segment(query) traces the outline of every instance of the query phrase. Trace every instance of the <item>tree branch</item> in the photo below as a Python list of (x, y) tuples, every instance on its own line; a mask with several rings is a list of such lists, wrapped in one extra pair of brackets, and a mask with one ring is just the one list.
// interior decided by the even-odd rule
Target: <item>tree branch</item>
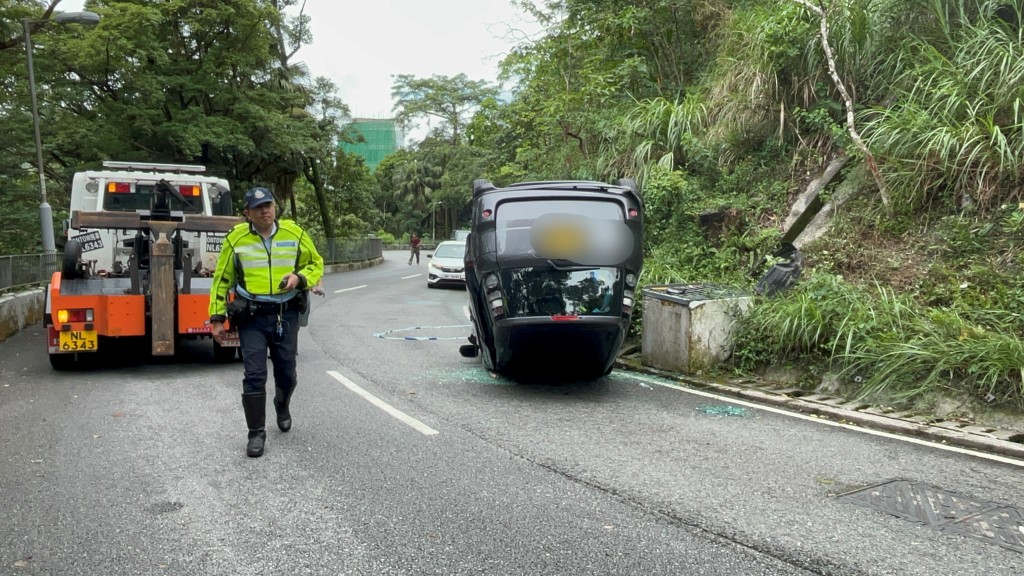
[(830, 75), (844, 102), (846, 110), (847, 130), (855, 144), (863, 154), (878, 188), (883, 204), (888, 208), (890, 203), (884, 180), (878, 168), (873, 155), (861, 138), (855, 124), (854, 104), (850, 95), (838, 74), (832, 49), (829, 42), (827, 19), (824, 5), (814, 5), (808, 0), (793, 0), (818, 16), (820, 20), (820, 40), (828, 65)]

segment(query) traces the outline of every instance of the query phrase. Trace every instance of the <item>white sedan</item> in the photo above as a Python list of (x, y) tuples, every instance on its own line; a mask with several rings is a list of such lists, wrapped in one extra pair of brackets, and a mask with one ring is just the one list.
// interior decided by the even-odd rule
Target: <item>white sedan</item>
[(443, 241), (437, 245), (433, 253), (427, 256), (429, 260), (427, 286), (431, 288), (447, 284), (465, 286), (464, 258), (466, 251), (466, 243), (462, 241)]

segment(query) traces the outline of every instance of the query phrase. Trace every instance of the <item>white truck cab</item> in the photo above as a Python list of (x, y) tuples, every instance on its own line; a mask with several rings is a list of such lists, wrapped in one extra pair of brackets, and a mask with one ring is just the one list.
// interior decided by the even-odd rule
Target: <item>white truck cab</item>
[[(170, 200), (171, 214), (230, 216), (233, 211), (228, 181), (224, 179), (203, 175), (205, 166), (150, 163), (104, 161), (104, 169), (79, 172), (73, 176), (69, 212), (149, 212), (156, 182), (166, 180), (177, 193)], [(94, 270), (99, 274), (127, 268), (128, 258), (132, 254), (131, 241), (136, 236), (137, 230), (95, 229), (70, 230), (70, 221), (66, 221), (64, 228), (68, 238), (77, 240), (82, 245), (82, 258), (92, 262)], [(182, 241), (197, 269), (214, 270), (225, 234), (211, 232), (181, 232)]]

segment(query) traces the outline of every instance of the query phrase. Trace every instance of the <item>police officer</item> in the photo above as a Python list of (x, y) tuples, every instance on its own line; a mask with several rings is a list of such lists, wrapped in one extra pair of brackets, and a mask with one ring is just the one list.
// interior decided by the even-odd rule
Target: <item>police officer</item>
[[(219, 343), (224, 333), (224, 323), (231, 309), (230, 325), (237, 326), (244, 366), (242, 404), (248, 428), (247, 456), (260, 457), (264, 450), (268, 350), (273, 366), (276, 393), (273, 401), (276, 411), (278, 428), (286, 433), (292, 425), (289, 403), (297, 383), (296, 357), (300, 315), (308, 301), (305, 291), (317, 285), (323, 275), (324, 263), (308, 234), (292, 220), (277, 220), (275, 203), (269, 189), (256, 187), (246, 191), (244, 212), (247, 222), (235, 226), (225, 237), (213, 278), (209, 312), (213, 336)], [(229, 302), (228, 295), (234, 289), (235, 301)]]

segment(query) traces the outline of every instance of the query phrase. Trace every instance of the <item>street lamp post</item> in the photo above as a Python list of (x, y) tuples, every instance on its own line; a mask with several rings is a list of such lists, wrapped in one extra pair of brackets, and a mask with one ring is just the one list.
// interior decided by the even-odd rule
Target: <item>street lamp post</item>
[[(45, 183), (44, 162), (40, 131), (40, 122), (38, 110), (34, 72), (33, 57), (33, 50), (31, 36), (31, 24), (45, 21), (25, 19), (22, 24), (26, 49), (31, 107), (33, 119), (35, 144), (41, 204), (40, 205), (40, 219), (43, 247), (45, 253), (56, 253), (51, 207), (48, 203)], [(73, 23), (86, 24), (96, 24), (100, 18), (98, 14), (92, 12), (84, 11), (78, 12), (60, 13), (54, 17), (52, 21), (59, 24)]]

